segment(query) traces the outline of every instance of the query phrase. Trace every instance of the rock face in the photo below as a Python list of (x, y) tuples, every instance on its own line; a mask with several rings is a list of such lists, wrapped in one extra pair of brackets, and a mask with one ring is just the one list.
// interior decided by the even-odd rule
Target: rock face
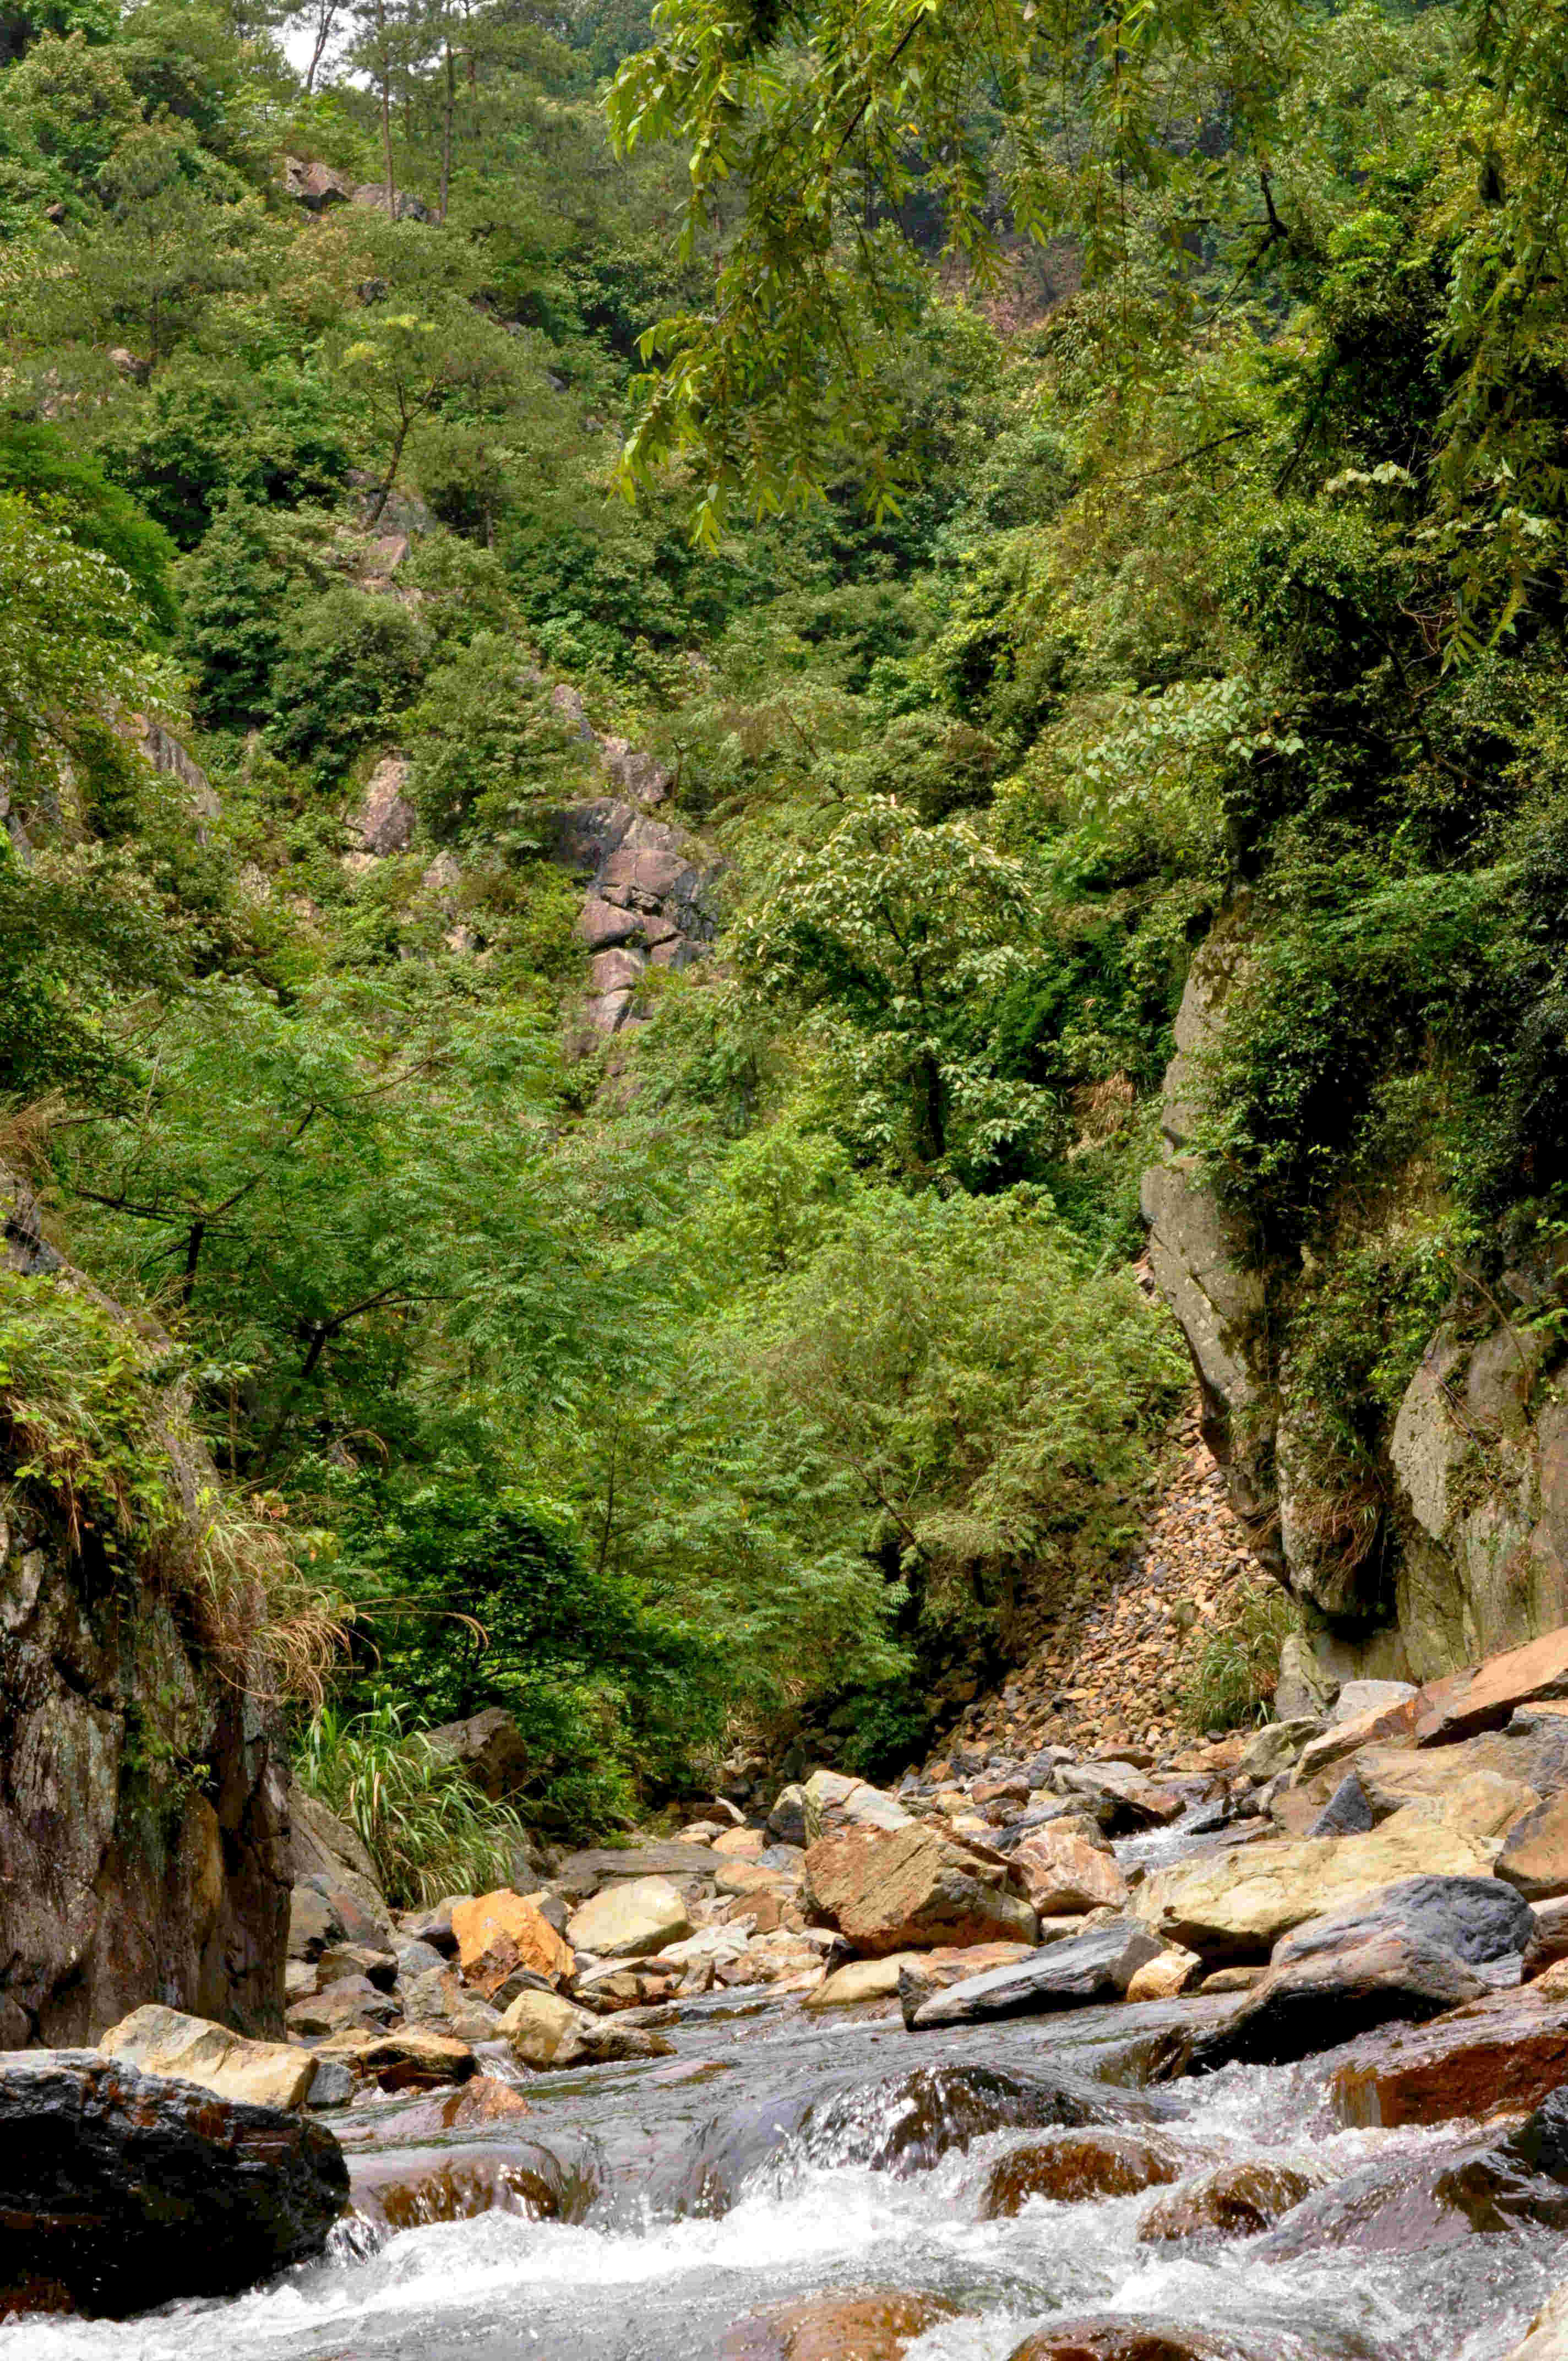
[(217, 2098), (192, 2083), (144, 2076), (121, 2060), (69, 2053), (40, 2053), (0, 2064), (0, 2311), (71, 2308), (119, 2318), (180, 2297), (227, 2295), (321, 2251), (347, 2195), (347, 2169), (334, 2136), (302, 2115)]
[[(584, 1015), (590, 1033), (614, 1034), (628, 1021), (638, 979), (649, 966), (680, 968), (705, 955), (716, 933), (718, 914), (712, 877), (686, 833), (615, 797), (603, 797), (568, 807), (551, 817), (551, 851), (558, 863), (584, 878), (588, 887), (577, 930), (596, 957), (592, 991)], [(629, 750), (611, 758), (613, 775), (628, 776)], [(599, 970), (598, 961), (614, 958), (618, 964)]]
[[(1261, 1243), (1209, 1187), (1190, 1151), (1202, 1058), (1223, 1042), (1228, 1001), (1249, 956), (1245, 896), (1220, 919), (1193, 959), (1175, 1029), (1177, 1052), (1164, 1081), (1164, 1159), (1144, 1174), (1142, 1200), (1155, 1280), (1185, 1334), (1202, 1391), (1205, 1439), (1226, 1468), (1233, 1504), (1259, 1562), (1318, 1610), (1328, 1628), (1320, 1645), (1342, 1675), (1365, 1671), (1431, 1680), (1568, 1623), (1568, 1402), (1550, 1382), (1563, 1348), (1549, 1331), (1525, 1328), (1511, 1314), (1541, 1299), (1556, 1278), (1516, 1270), (1499, 1280), (1500, 1295), (1458, 1299), (1453, 1316), (1438, 1328), (1379, 1444), (1390, 1508), (1378, 1510), (1373, 1533), (1349, 1524), (1334, 1532), (1289, 1411), (1289, 1370), (1271, 1340), (1281, 1323), (1263, 1316), (1271, 1277)], [(1286, 1711), (1318, 1710), (1319, 1700), (1294, 1658), (1288, 1669)], [(1295, 1298), (1305, 1285), (1296, 1268), (1273, 1273)]]
[(1036, 1917), (1031, 1905), (1010, 1889), (1011, 1872), (1006, 1861), (976, 1856), (919, 1825), (885, 1831), (863, 1828), (820, 1839), (806, 1854), (806, 1900), (817, 1920), (837, 1927), (857, 1951), (871, 1957), (939, 1946), (959, 1948), (997, 1940), (1034, 1941)]
[[(86, 2042), (153, 1995), (255, 2035), (280, 2035), (289, 1896), (287, 1757), (268, 1710), (219, 1672), (196, 1613), (167, 1587), (144, 1583), (124, 1561), (109, 1562), (91, 1531), (74, 1547), (63, 1521), (13, 1492), (0, 1517), (0, 2049)], [(36, 1210), (26, 1191), (0, 1179), (5, 1267), (34, 1276), (62, 1267), (38, 1235)], [(170, 1469), (183, 1499), (219, 1479), (203, 1454), (181, 1446)], [(0, 1465), (0, 1499), (13, 1471)]]

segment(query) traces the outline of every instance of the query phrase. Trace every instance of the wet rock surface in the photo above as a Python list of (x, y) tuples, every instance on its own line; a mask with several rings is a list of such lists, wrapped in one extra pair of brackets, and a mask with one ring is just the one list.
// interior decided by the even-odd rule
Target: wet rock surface
[(125, 2062), (87, 2053), (43, 2052), (0, 2057), (0, 2310), (74, 2310), (119, 2318), (179, 2297), (230, 2293), (322, 2251), (347, 2195), (347, 2168), (333, 2136), (298, 2114), (223, 2099), (198, 2085), (140, 2073)]

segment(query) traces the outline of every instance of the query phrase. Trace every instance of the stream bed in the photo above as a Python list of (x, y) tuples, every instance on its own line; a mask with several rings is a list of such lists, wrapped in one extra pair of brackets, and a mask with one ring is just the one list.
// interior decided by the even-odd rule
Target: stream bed
[[(1223, 2158), (1297, 2159), (1336, 2178), (1453, 2143), (1456, 2130), (1384, 2132), (1338, 2129), (1322, 2102), (1322, 2061), (1140, 2087), (1175, 2025), (1220, 2004), (1155, 2004), (915, 2036), (894, 2015), (806, 2014), (796, 1999), (737, 1993), (686, 2004), (665, 2029), (673, 2058), (526, 2081), (530, 2114), (433, 2143), (414, 2101), (384, 2099), (333, 2119), (359, 2174), (384, 2184), (452, 2162), (499, 2176), (503, 2203), (471, 2218), (401, 2228), (347, 2223), (326, 2259), (231, 2301), (181, 2304), (126, 2323), (38, 2319), (0, 2329), (0, 2361), (715, 2361), (736, 2345), (737, 2324), (779, 2302), (844, 2290), (928, 2290), (959, 2307), (910, 2347), (910, 2361), (1002, 2361), (1052, 2318), (1112, 2313), (1194, 2332), (1251, 2361), (1501, 2361), (1568, 2268), (1568, 2238), (1537, 2227), (1408, 2239), (1386, 2252), (1342, 2243), (1333, 2230), (1299, 2253), (1273, 2253), (1278, 2236), (1168, 2247), (1139, 2243), (1139, 2224), (1168, 2188), (1071, 2204), (1032, 2198), (1012, 2218), (984, 2219), (985, 2189), (998, 2158), (1073, 2119), (1127, 2126), (1190, 2151), (1194, 2175)], [(529, 2191), (545, 2189), (555, 2218), (531, 2218)]]

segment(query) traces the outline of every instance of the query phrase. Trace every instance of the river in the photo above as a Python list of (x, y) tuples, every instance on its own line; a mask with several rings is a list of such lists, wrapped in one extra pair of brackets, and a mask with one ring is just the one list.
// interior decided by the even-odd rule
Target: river
[[(564, 2219), (505, 2210), (387, 2233), (345, 2227), (332, 2256), (268, 2288), (223, 2303), (182, 2304), (125, 2324), (38, 2320), (0, 2330), (0, 2361), (716, 2361), (739, 2322), (785, 2299), (866, 2287), (933, 2291), (960, 2307), (911, 2347), (911, 2361), (1005, 2361), (1029, 2332), (1064, 2315), (1112, 2312), (1200, 2329), (1255, 2361), (1499, 2361), (1568, 2268), (1568, 2242), (1535, 2228), (1375, 2255), (1327, 2246), (1277, 2257), (1257, 2239), (1182, 2250), (1139, 2244), (1138, 2224), (1165, 2190), (1071, 2205), (1032, 2199), (1014, 2218), (983, 2219), (984, 2188), (997, 2158), (1073, 2112), (1157, 2132), (1190, 2154), (1194, 2173), (1219, 2157), (1304, 2159), (1341, 2176), (1378, 2158), (1412, 2158), (1453, 2132), (1346, 2132), (1323, 2105), (1321, 2068), (1232, 2069), (1209, 2080), (1136, 2087), (1182, 2004), (1124, 2007), (936, 2034), (907, 2034), (896, 2016), (840, 2022), (745, 1993), (690, 2003), (667, 2031), (677, 2054), (662, 2061), (527, 2080), (532, 2115), (444, 2145), (449, 2155), (486, 2165), (509, 2155), (552, 2185)], [(418, 2103), (386, 2100), (336, 2119), (346, 2137), (375, 2139), (378, 2174), (438, 2166), (427, 2136), (405, 2156), (398, 2142)]]

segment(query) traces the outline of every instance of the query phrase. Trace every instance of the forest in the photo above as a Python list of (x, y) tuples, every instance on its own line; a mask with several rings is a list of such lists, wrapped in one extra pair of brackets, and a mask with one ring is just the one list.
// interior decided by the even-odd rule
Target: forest
[[(390, 1850), (488, 1845), (495, 1819), (420, 1752), (420, 1730), (500, 1704), (530, 1750), (521, 1819), (559, 1836), (623, 1828), (738, 1751), (892, 1774), (1127, 1550), (1190, 1387), (1181, 1337), (1139, 1282), (1139, 1193), (1189, 960), (1213, 928), (1245, 925), (1253, 951), (1200, 1093), (1194, 1153), (1267, 1253), (1270, 1348), (1322, 1529), (1350, 1555), (1387, 1480), (1378, 1439), (1448, 1297), (1568, 1236), (1568, 653), (1564, 644), (1568, 30), (1557, 2), (1173, 0), (7, 0), (0, 34), (0, 1155), (87, 1286), (0, 1275), (0, 1412), (10, 1466), (109, 1555), (154, 1562), (180, 1519), (163, 1454), (170, 1400), (213, 1476), (178, 1577), (288, 1667), (301, 1777), (334, 1804), (373, 1779)], [(557, 816), (606, 795), (605, 741), (635, 749), (707, 883), (714, 937), (702, 958), (641, 968), (615, 1031), (583, 1027), (588, 962)], [(367, 846), (362, 817), (390, 757), (412, 821), (389, 851)]]

